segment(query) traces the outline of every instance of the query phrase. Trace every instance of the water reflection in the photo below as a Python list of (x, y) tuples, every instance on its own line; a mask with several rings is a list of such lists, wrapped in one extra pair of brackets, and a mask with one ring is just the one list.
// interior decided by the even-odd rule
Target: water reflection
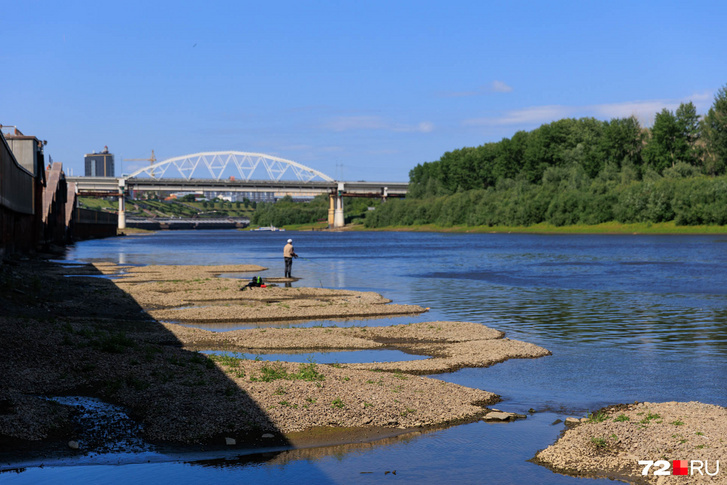
[[(454, 281), (446, 295), (421, 284), (418, 288), (438, 311), (457, 316), (461, 319), (476, 321), (520, 335), (538, 336), (539, 343), (559, 338), (562, 345), (590, 343), (599, 346), (618, 344), (621, 348), (665, 352), (726, 354), (727, 346), (727, 314), (725, 298), (713, 295), (699, 296), (681, 294), (659, 295), (651, 293), (601, 292), (581, 290), (556, 290), (548, 288), (514, 288), (497, 285), (472, 285)], [(482, 295), (479, 307), (471, 304), (475, 295)]]
[[(448, 429), (431, 431), (344, 445), (268, 451), (263, 453), (243, 454), (233, 451), (211, 454), (209, 458), (197, 459), (187, 455), (170, 453), (166, 458), (174, 461), (160, 462), (152, 458), (150, 463), (77, 465), (65, 466), (49, 463), (42, 467), (27, 468), (18, 473), (4, 474), (1, 481), (14, 485), (48, 483), (103, 483), (108, 485), (162, 481), (179, 485), (197, 485), (201, 483), (303, 483), (330, 484), (369, 483), (387, 480), (409, 483), (445, 483), (455, 480), (462, 483), (536, 483), (540, 485), (569, 484), (583, 484), (583, 479), (559, 475), (527, 461), (538, 451), (539, 443), (554, 441), (563, 427), (550, 424), (562, 415), (549, 413), (531, 415), (525, 420), (508, 423), (490, 424), (479, 422)], [(587, 480), (589, 485), (613, 484), (609, 479)]]

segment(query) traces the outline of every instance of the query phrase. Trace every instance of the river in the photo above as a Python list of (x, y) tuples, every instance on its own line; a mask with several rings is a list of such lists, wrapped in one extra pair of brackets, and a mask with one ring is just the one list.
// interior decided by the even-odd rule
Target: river
[[(549, 349), (554, 355), (534, 360), (512, 360), (484, 369), (467, 369), (433, 377), (501, 394), (497, 409), (529, 414), (527, 419), (505, 424), (474, 423), (367, 445), (343, 446), (271, 455), (257, 455), (238, 460), (200, 461), (198, 456), (113, 456), (28, 467), (20, 473), (1, 473), (1, 483), (137, 483), (173, 481), (177, 484), (222, 482), (277, 483), (370, 483), (387, 480), (409, 483), (509, 483), (568, 484), (586, 480), (556, 474), (527, 460), (556, 440), (564, 425), (555, 420), (582, 415), (607, 405), (640, 401), (696, 401), (727, 406), (727, 236), (690, 236), (467, 234), (384, 232), (262, 232), (221, 230), (213, 231), (175, 231), (80, 242), (67, 249), (66, 261), (109, 261), (126, 264), (259, 264), (270, 268), (260, 276), (283, 276), (282, 247), (290, 237), (300, 258), (294, 261), (293, 275), (301, 279), (293, 286), (313, 286), (378, 292), (397, 303), (429, 306), (430, 312), (414, 317), (342, 322), (314, 322), (325, 325), (377, 325), (442, 320), (478, 322), (506, 332), (507, 337), (531, 342)], [(590, 480), (584, 483), (613, 483), (609, 480)]]

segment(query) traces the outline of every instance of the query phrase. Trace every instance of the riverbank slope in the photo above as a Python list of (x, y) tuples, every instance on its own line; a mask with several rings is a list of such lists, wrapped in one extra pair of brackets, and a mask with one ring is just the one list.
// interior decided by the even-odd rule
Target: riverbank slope
[(586, 224), (558, 226), (546, 223), (541, 223), (528, 226), (464, 226), (460, 225), (444, 226), (429, 224), (402, 226), (389, 226), (377, 228), (368, 228), (361, 224), (357, 225), (349, 225), (344, 228), (331, 230), (338, 231), (353, 231), (432, 232), (467, 233), (513, 233), (536, 234), (610, 234), (643, 235), (687, 234), (694, 235), (727, 234), (727, 226), (707, 225), (676, 225), (673, 221), (658, 223), (627, 223), (612, 222), (590, 225)]

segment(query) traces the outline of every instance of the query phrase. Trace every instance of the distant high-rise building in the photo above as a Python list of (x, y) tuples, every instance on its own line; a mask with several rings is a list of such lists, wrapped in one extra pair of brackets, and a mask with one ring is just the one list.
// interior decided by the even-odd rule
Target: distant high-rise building
[(108, 152), (108, 147), (104, 147), (103, 151), (99, 153), (86, 154), (84, 158), (85, 166), (85, 176), (108, 177), (115, 177), (114, 155)]

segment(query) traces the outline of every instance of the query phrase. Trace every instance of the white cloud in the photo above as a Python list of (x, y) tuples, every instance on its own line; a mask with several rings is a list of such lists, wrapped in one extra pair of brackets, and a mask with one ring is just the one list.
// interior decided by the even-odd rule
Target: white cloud
[(713, 103), (714, 99), (714, 92), (705, 91), (700, 93), (695, 93), (686, 100), (687, 101), (691, 100), (696, 106), (704, 105), (708, 107)]
[(498, 80), (496, 80), (491, 83), (490, 89), (494, 92), (504, 93), (508, 93), (513, 91), (513, 88), (509, 86), (503, 82)]
[(649, 100), (647, 101), (640, 101), (595, 105), (589, 107), (585, 107), (585, 111), (590, 111), (595, 117), (608, 119), (634, 116), (643, 124), (649, 125), (653, 120), (655, 114), (665, 108), (673, 112), (679, 105), (681, 101), (667, 100)]
[(421, 122), (415, 125), (402, 124), (389, 122), (378, 116), (350, 116), (348, 117), (337, 117), (325, 125), (326, 128), (336, 132), (366, 130), (375, 130), (397, 132), (411, 132), (428, 133), (433, 131), (434, 127), (433, 123), (426, 121)]
[(634, 116), (639, 120), (642, 125), (648, 126), (652, 124), (655, 114), (666, 108), (671, 111), (675, 111), (681, 103), (693, 102), (698, 112), (706, 112), (712, 101), (712, 93), (699, 93), (680, 99), (664, 99), (633, 101), (628, 101), (616, 103), (576, 106), (556, 105), (536, 106), (507, 111), (499, 116), (470, 119), (463, 121), (464, 126), (521, 125), (538, 125), (571, 117), (593, 117), (601, 119), (624, 118)]
[(711, 104), (712, 98), (712, 93), (703, 92), (679, 99), (665, 99), (638, 101), (596, 105), (583, 107), (583, 110), (592, 113), (591, 115), (600, 118), (620, 118), (634, 116), (644, 125), (652, 125), (656, 113), (666, 109), (673, 112), (678, 108), (680, 104), (691, 102), (695, 105), (698, 113), (702, 113), (706, 112)]
[(501, 117), (488, 117), (465, 120), (463, 124), (469, 126), (512, 124), (539, 124), (571, 116), (571, 112), (573, 108), (557, 105), (532, 107), (516, 110), (507, 111)]
[(508, 93), (513, 91), (513, 88), (502, 81), (496, 80), (479, 87), (475, 90), (470, 91), (450, 92), (446, 92), (441, 95), (444, 97), (463, 97), (476, 96), (494, 93)]
[(429, 122), (420, 122), (417, 126), (416, 132), (417, 131), (423, 133), (429, 133), (433, 131), (434, 127), (433, 123)]

